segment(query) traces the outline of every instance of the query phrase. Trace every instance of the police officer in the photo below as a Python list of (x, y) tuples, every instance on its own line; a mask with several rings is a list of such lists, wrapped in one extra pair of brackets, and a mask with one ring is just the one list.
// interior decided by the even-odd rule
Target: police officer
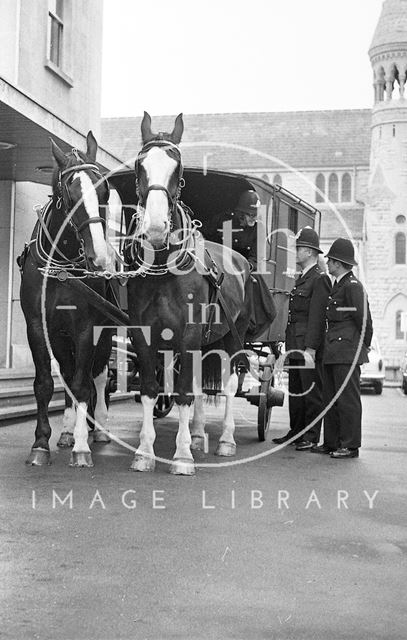
[(328, 272), (336, 279), (326, 308), (327, 328), (324, 353), (324, 399), (327, 411), (324, 420), (324, 444), (314, 449), (317, 453), (329, 453), (333, 459), (353, 458), (358, 457), (361, 444), (361, 423), (362, 411), (360, 395), (360, 365), (368, 361), (368, 353), (372, 336), (372, 322), (366, 293), (361, 283), (352, 272), (352, 266), (357, 264), (354, 257), (354, 248), (350, 240), (343, 238), (335, 240), (326, 256), (328, 260)]
[[(323, 410), (322, 385), (322, 356), (325, 332), (325, 311), (331, 286), (331, 281), (318, 264), (318, 256), (323, 253), (319, 247), (319, 236), (311, 227), (304, 227), (298, 235), (296, 242), (296, 260), (301, 272), (290, 295), (288, 323), (286, 330), (286, 350), (289, 367), (289, 402), (290, 430), (284, 437), (272, 439), (275, 443), (280, 444), (293, 437), (316, 420)], [(321, 422), (319, 418), (296, 442), (296, 449), (300, 451), (308, 450), (319, 443)]]
[[(227, 214), (223, 214), (216, 223), (217, 229), (215, 240), (224, 244), (241, 254), (248, 260), (254, 272), (257, 266), (257, 238), (258, 228), (257, 219), (258, 209), (261, 204), (257, 193), (253, 190), (247, 190), (241, 193), (238, 202), (233, 211)], [(227, 227), (226, 222), (231, 222), (231, 226)]]

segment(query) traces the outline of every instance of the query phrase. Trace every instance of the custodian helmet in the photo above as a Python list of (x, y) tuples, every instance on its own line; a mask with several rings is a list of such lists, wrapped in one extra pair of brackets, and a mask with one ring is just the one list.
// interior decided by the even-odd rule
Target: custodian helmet
[(260, 201), (257, 194), (255, 190), (247, 190), (241, 194), (237, 205), (235, 211), (239, 213), (243, 213), (252, 217), (256, 217), (258, 208), (260, 205)]
[(331, 258), (352, 266), (356, 266), (357, 264), (354, 257), (354, 248), (352, 243), (350, 240), (343, 238), (339, 238), (334, 241), (329, 251), (326, 255), (327, 258)]
[(319, 246), (319, 237), (317, 233), (312, 228), (307, 226), (300, 230), (296, 238), (296, 247), (302, 247), (300, 246), (311, 248), (315, 250), (319, 253), (323, 253)]

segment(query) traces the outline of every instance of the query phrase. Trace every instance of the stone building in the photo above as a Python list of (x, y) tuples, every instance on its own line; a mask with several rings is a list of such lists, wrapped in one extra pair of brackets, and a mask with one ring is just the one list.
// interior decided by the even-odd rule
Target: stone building
[(374, 86), (374, 103), (371, 122), (370, 170), (366, 201), (366, 240), (365, 263), (366, 277), (376, 329), (389, 362), (397, 363), (403, 350), (407, 350), (407, 327), (405, 323), (407, 314), (407, 276), (406, 253), (407, 221), (407, 103), (405, 99), (405, 87), (407, 68), (407, 0), (386, 0), (370, 47), (369, 54), (373, 70)]
[[(0, 4), (0, 238), (0, 381), (27, 367), (32, 369), (32, 358), (27, 346), (25, 324), (19, 302), (20, 275), (16, 263), (16, 257), (30, 238), (36, 218), (32, 205), (47, 202), (52, 166), (49, 135), (62, 147), (86, 149), (86, 133), (91, 129), (100, 141), (101, 61), (103, 4), (98, 0), (2, 0)], [(102, 168), (111, 169), (119, 165), (119, 161), (111, 154), (99, 148), (98, 160)]]
[[(407, 348), (407, 331), (402, 323), (403, 313), (407, 311), (407, 267), (406, 263), (407, 209), (407, 104), (404, 97), (407, 63), (407, 0), (385, 0), (369, 52), (373, 69), (374, 109), (326, 111), (204, 114), (186, 115), (182, 146), (184, 165), (234, 171), (259, 176), (273, 183), (278, 183), (321, 210), (321, 246), (326, 250), (337, 236), (349, 236), (357, 247), (359, 261), (358, 275), (365, 281), (371, 302), (376, 333), (389, 366), (397, 366)], [(141, 145), (140, 134), (141, 117), (129, 118), (102, 119), (102, 138), (104, 145), (131, 166)], [(167, 130), (173, 126), (174, 116), (153, 117), (153, 130)]]

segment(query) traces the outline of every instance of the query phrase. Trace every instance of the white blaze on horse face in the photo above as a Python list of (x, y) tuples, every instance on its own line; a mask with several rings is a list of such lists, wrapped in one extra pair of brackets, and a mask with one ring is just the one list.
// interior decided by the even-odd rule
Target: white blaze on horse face
[[(151, 243), (163, 242), (169, 229), (169, 225), (168, 212), (169, 204), (167, 196), (165, 192), (160, 190), (154, 190), (149, 192), (146, 203), (142, 231)], [(168, 188), (170, 178), (177, 166), (177, 162), (168, 156), (165, 149), (155, 147), (148, 151), (143, 161), (143, 168), (145, 169), (149, 186), (153, 184)]]
[[(95, 187), (90, 178), (84, 171), (74, 173), (73, 179), (79, 178), (80, 182), (82, 194), (82, 199), (84, 206), (89, 218), (99, 217), (99, 203)], [(106, 269), (108, 258), (107, 244), (105, 239), (102, 224), (99, 222), (90, 224), (89, 228), (92, 239), (95, 256), (94, 261), (95, 265), (103, 269)]]

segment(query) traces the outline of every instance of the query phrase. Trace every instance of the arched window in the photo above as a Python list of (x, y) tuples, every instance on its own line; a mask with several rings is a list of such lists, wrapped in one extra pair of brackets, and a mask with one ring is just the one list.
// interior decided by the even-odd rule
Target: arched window
[(395, 237), (395, 264), (406, 264), (406, 236), (403, 232), (398, 232)]
[(401, 322), (402, 310), (397, 310), (395, 320), (396, 320), (395, 331), (395, 338), (398, 340), (404, 340), (404, 333), (401, 329)]
[(338, 202), (338, 177), (335, 173), (331, 173), (329, 177), (328, 194), (329, 200), (332, 202)]
[(341, 201), (344, 202), (351, 202), (352, 193), (352, 184), (351, 177), (349, 173), (345, 173), (342, 177), (341, 188)]
[(403, 214), (396, 216), (396, 223), (399, 224), (404, 224), (406, 222), (406, 218)]
[(325, 188), (325, 179), (324, 175), (320, 173), (320, 174), (317, 175), (316, 180), (316, 190), (315, 201), (318, 202), (324, 202)]
[(282, 186), (282, 179), (280, 174), (275, 174), (273, 180), (273, 184), (274, 184)]

